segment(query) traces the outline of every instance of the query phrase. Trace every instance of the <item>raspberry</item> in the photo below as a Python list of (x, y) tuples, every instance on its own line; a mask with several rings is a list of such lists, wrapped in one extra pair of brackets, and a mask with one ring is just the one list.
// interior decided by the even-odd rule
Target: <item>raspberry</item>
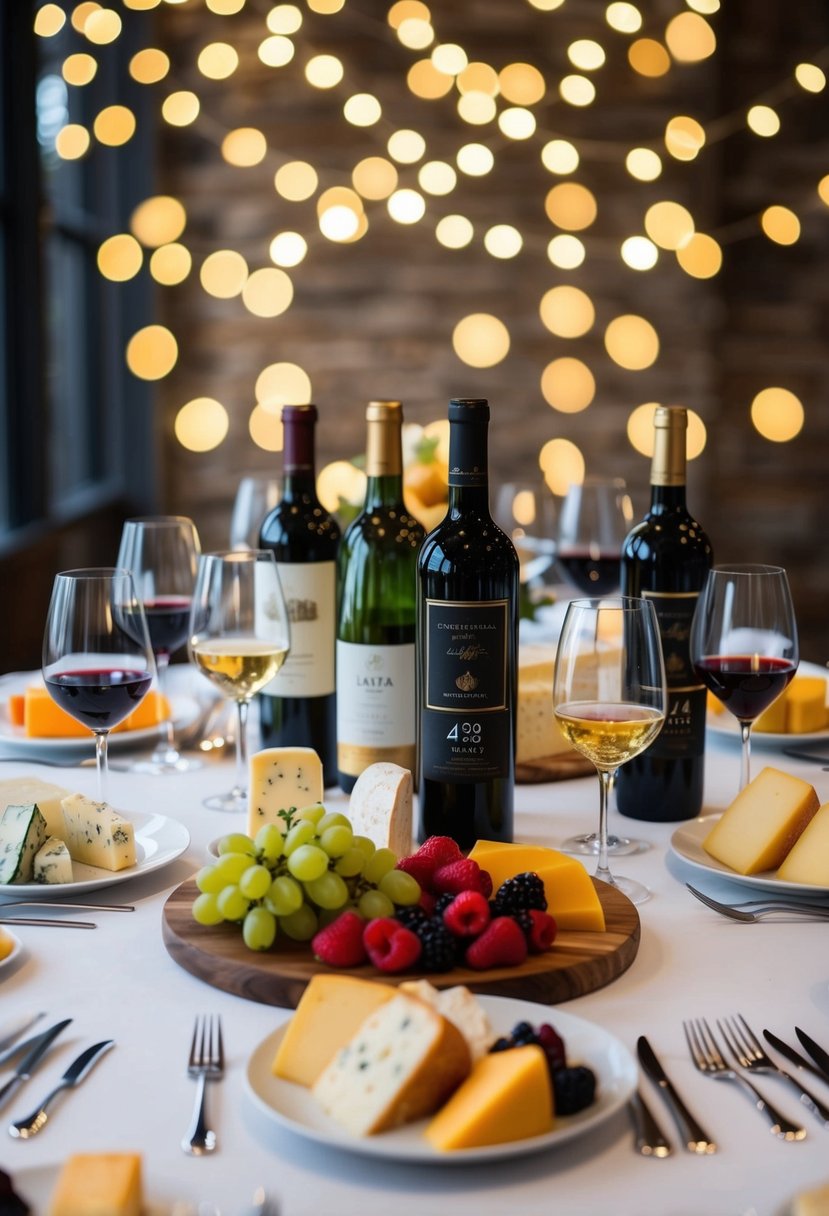
[[(467, 859), (461, 859), (441, 867), (433, 874), (432, 887), (435, 893), (439, 894), (448, 893), (458, 894), (462, 891), (468, 890), (477, 891), (485, 895), (486, 881), (483, 877), (484, 872), (475, 860)], [(487, 873), (486, 879), (491, 881)]]
[(510, 915), (522, 909), (536, 909), (544, 912), (547, 907), (543, 881), (538, 875), (532, 872), (524, 872), (506, 880), (499, 888), (495, 896), (495, 915)]
[(551, 1074), (555, 1071), (566, 1067), (566, 1055), (564, 1042), (554, 1027), (546, 1023), (539, 1026), (537, 1032), (537, 1039), (539, 1044), (545, 1052)]
[(554, 1094), (554, 1108), (556, 1115), (574, 1114), (592, 1104), (595, 1098), (596, 1078), (592, 1070), (584, 1066), (558, 1068), (552, 1075)]
[(527, 939), (529, 949), (531, 953), (541, 953), (550, 949), (555, 939), (557, 932), (557, 925), (555, 919), (547, 913), (536, 909), (523, 909), (518, 912), (514, 913), (513, 917), (523, 930)]
[(465, 959), (468, 966), (475, 969), (485, 969), (496, 966), (520, 964), (526, 959), (528, 947), (524, 933), (514, 920), (506, 915), (492, 920), (486, 929), (467, 949)]
[(420, 898), (417, 905), (422, 909), (428, 918), (435, 915), (435, 898), (428, 890), (421, 890)]
[(451, 837), (443, 836), (430, 836), (418, 849), (416, 855), (431, 862), (433, 871), (452, 862), (462, 859), (463, 855), (457, 844)]
[(391, 918), (375, 918), (364, 927), (363, 942), (371, 962), (379, 969), (385, 972), (399, 972), (408, 969), (417, 962), (421, 954), (421, 943), (415, 932)]
[(434, 870), (434, 864), (427, 858), (421, 857), (416, 853), (408, 857), (400, 859), (396, 864), (396, 868), (407, 873), (416, 880), (423, 890), (427, 889), (431, 884), (432, 875)]
[(314, 954), (322, 961), (336, 967), (347, 967), (356, 966), (365, 962), (367, 958), (367, 952), (363, 940), (365, 921), (355, 911), (348, 911), (343, 913), (329, 925), (315, 934), (311, 943)]
[(478, 937), (490, 922), (489, 904), (481, 893), (473, 891), (464, 891), (457, 895), (443, 912), (443, 921), (452, 934), (458, 937)]
[(416, 930), (422, 949), (420, 960), (420, 969), (430, 972), (444, 972), (452, 969), (456, 961), (456, 945), (455, 940), (441, 919), (433, 918), (418, 925)]

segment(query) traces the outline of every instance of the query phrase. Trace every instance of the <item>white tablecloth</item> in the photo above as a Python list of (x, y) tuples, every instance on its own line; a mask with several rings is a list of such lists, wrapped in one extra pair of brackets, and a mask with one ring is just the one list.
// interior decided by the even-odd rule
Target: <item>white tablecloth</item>
[[(687, 880), (724, 899), (749, 898), (745, 888), (691, 869), (668, 851), (674, 826), (613, 819), (611, 824), (651, 841), (650, 851), (615, 861), (615, 868), (650, 885), (654, 897), (640, 908), (643, 936), (632, 968), (607, 987), (566, 1004), (566, 1009), (611, 1030), (633, 1051), (638, 1035), (645, 1032), (690, 1105), (711, 1128), (721, 1147), (716, 1155), (698, 1158), (679, 1148), (668, 1160), (645, 1159), (635, 1154), (626, 1112), (622, 1111), (590, 1135), (552, 1151), (484, 1167), (405, 1166), (323, 1149), (273, 1125), (253, 1107), (243, 1090), (244, 1067), (253, 1048), (288, 1016), (288, 1011), (249, 1002), (212, 988), (176, 966), (161, 941), (161, 909), (168, 894), (203, 863), (207, 843), (239, 821), (201, 806), (203, 797), (230, 786), (231, 765), (212, 762), (196, 773), (164, 778), (111, 773), (110, 801), (127, 812), (153, 810), (180, 820), (191, 832), (191, 848), (168, 868), (101, 893), (103, 900), (136, 903), (135, 914), (96, 913), (97, 931), (19, 928), (26, 949), (19, 962), (0, 971), (0, 1026), (31, 1010), (74, 1019), (54, 1055), (0, 1115), (0, 1162), (41, 1213), (61, 1161), (72, 1151), (139, 1149), (143, 1153), (148, 1192), (154, 1200), (212, 1201), (223, 1216), (240, 1216), (258, 1184), (280, 1198), (282, 1216), (421, 1216), (427, 1210), (479, 1216), (513, 1213), (582, 1216), (781, 1216), (794, 1192), (829, 1180), (829, 1134), (781, 1080), (761, 1078), (760, 1083), (792, 1119), (800, 1115), (809, 1135), (800, 1144), (777, 1141), (743, 1093), (696, 1074), (686, 1054), (681, 1025), (685, 1016), (720, 1016), (740, 1011), (754, 1028), (769, 1027), (792, 1042), (796, 1022), (829, 1047), (829, 924), (735, 924), (706, 909), (683, 888)], [(219, 1133), (219, 1149), (211, 1158), (190, 1159), (179, 1144), (190, 1119), (195, 1088), (184, 1069), (195, 1013), (212, 1011), (222, 1015), (228, 1061), (226, 1080), (209, 1088), (210, 1115)], [(595, 778), (517, 790), (516, 838), (554, 846), (570, 833), (594, 827), (598, 793)], [(27, 1112), (83, 1045), (112, 1036), (118, 1043), (37, 1137), (25, 1143), (6, 1137), (5, 1123)], [(706, 810), (722, 808), (735, 793), (740, 762), (736, 743), (710, 738), (706, 772)], [(95, 795), (95, 773), (87, 769), (49, 770), (23, 762), (3, 764), (3, 777), (30, 772)], [(765, 761), (786, 767), (814, 782), (822, 801), (829, 799), (829, 772), (755, 746), (754, 771)], [(641, 1086), (677, 1144), (674, 1127), (649, 1081)], [(345, 796), (331, 792), (330, 805), (345, 805)], [(829, 1101), (829, 1088), (814, 1080), (814, 1088)]]

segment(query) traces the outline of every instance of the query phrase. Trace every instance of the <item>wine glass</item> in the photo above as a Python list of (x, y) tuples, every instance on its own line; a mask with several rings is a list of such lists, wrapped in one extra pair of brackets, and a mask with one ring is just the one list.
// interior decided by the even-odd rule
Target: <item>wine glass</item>
[[(190, 611), (200, 544), (193, 520), (182, 516), (156, 516), (126, 520), (123, 528), (117, 564), (131, 571), (142, 604), (159, 677), (159, 687), (169, 703), (167, 672), (171, 655), (187, 642)], [(164, 721), (164, 735), (148, 760), (141, 760), (131, 765), (131, 770), (158, 775), (187, 771), (200, 766), (199, 762), (185, 758), (177, 749), (171, 711)]]
[(561, 509), (556, 546), (556, 561), (577, 593), (596, 596), (609, 595), (619, 591), (621, 548), (633, 522), (632, 506), (623, 478), (617, 477), (609, 478), (591, 475), (569, 487)]
[(229, 543), (232, 550), (259, 549), (260, 528), (265, 518), (278, 503), (281, 497), (281, 482), (277, 476), (266, 474), (258, 474), (242, 477), (235, 496), (231, 517)]
[(204, 804), (212, 809), (242, 811), (247, 807), (247, 750), (246, 727), (250, 699), (275, 677), (287, 657), (290, 643), (289, 619), (274, 556), (271, 550), (251, 550), (208, 554), (200, 557), (190, 619), (189, 653), (197, 668), (218, 687), (223, 696), (236, 702), (238, 715), (236, 737), (236, 783), (229, 793), (205, 799)]
[(129, 570), (111, 567), (71, 570), (56, 574), (45, 626), (42, 657), (42, 670), (47, 690), (55, 702), (93, 732), (95, 740), (98, 802), (107, 801), (107, 743), (109, 731), (135, 709), (147, 692), (156, 673), (154, 659), (142, 605)]
[(738, 564), (728, 567), (716, 567), (710, 571), (698, 601), (692, 624), (690, 646), (692, 663), (697, 676), (739, 721), (742, 743), (740, 790), (750, 781), (750, 733), (753, 722), (784, 691), (796, 672), (799, 661), (797, 627), (786, 571), (781, 567), (758, 564)]
[(493, 514), (495, 521), (512, 540), (519, 558), (519, 575), (521, 583), (529, 587), (541, 581), (546, 571), (554, 564), (555, 550), (556, 516), (555, 501), (544, 480), (537, 481), (513, 482), (500, 485), (495, 495)]
[(645, 885), (611, 875), (608, 863), (607, 812), (612, 776), (619, 766), (644, 750), (656, 737), (664, 724), (666, 708), (666, 682), (658, 622), (653, 605), (649, 600), (626, 597), (603, 599), (576, 599), (569, 604), (559, 641), (554, 674), (553, 701), (555, 716), (566, 739), (596, 766), (600, 782), (599, 850), (596, 877), (621, 889), (635, 903), (643, 902), (650, 894)]

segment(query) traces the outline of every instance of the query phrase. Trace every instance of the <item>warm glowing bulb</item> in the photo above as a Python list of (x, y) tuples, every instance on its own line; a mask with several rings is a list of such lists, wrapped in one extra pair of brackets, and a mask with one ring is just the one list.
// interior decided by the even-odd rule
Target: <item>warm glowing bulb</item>
[(398, 170), (387, 158), (378, 156), (372, 156), (364, 159), (355, 166), (352, 172), (352, 181), (354, 188), (363, 198), (375, 200), (386, 199), (398, 187)]
[(495, 160), (494, 156), (490, 149), (481, 143), (470, 143), (461, 147), (456, 154), (456, 162), (460, 170), (469, 176), (484, 176), (492, 170)]
[(134, 236), (144, 245), (151, 248), (176, 241), (186, 226), (186, 211), (180, 201), (170, 196), (159, 195), (146, 199), (135, 208), (130, 218), (130, 228)]
[(328, 54), (320, 54), (311, 58), (305, 66), (305, 75), (308, 83), (317, 88), (322, 89), (334, 88), (344, 77), (344, 66), (338, 57)]
[(55, 151), (60, 158), (66, 160), (73, 160), (81, 158), (88, 151), (91, 141), (89, 131), (81, 124), (65, 124), (57, 134), (55, 140)]
[(267, 318), (278, 316), (286, 311), (293, 299), (293, 284), (290, 278), (283, 270), (275, 268), (263, 268), (255, 271), (248, 276), (242, 289), (242, 300), (249, 312), (258, 317)]
[(308, 404), (311, 400), (311, 381), (306, 371), (298, 365), (290, 362), (278, 362), (265, 367), (255, 381), (255, 397), (258, 405), (271, 414), (279, 414), (283, 405), (290, 404)]
[(85, 0), (72, 10), (71, 19), (72, 27), (79, 33), (83, 33), (85, 24), (90, 15), (100, 10), (102, 6), (94, 0)]
[(591, 39), (579, 39), (570, 44), (567, 51), (567, 56), (573, 65), (583, 71), (597, 70), (603, 66), (606, 60), (605, 51), (599, 43)]
[(91, 55), (84, 53), (75, 53), (67, 57), (62, 64), (61, 73), (65, 81), (75, 87), (81, 87), (91, 82), (96, 75), (98, 66), (97, 62)]
[(496, 96), (500, 88), (498, 74), (491, 65), (481, 62), (472, 62), (458, 75), (455, 82), (459, 92), (478, 91), (487, 93), (492, 96)]
[(716, 39), (713, 30), (704, 17), (694, 12), (682, 12), (670, 20), (665, 31), (665, 40), (670, 52), (678, 62), (688, 63), (701, 61), (713, 54), (716, 48)]
[(322, 504), (329, 512), (336, 512), (346, 503), (358, 503), (364, 500), (366, 489), (366, 474), (349, 461), (337, 460), (323, 467), (317, 479), (316, 490)]
[(641, 271), (651, 270), (656, 264), (658, 259), (658, 250), (656, 246), (650, 239), (640, 236), (628, 237), (622, 244), (621, 249), (622, 259), (630, 268)]
[(422, 135), (415, 131), (406, 129), (402, 129), (392, 133), (387, 142), (387, 149), (392, 159), (402, 164), (413, 164), (422, 158), (426, 149), (426, 142)]
[(504, 323), (496, 317), (485, 313), (470, 314), (458, 322), (453, 331), (452, 340), (454, 350), (459, 359), (469, 366), (480, 368), (492, 367), (503, 360), (509, 351), (510, 341), (509, 331)]
[(265, 409), (260, 405), (256, 405), (250, 413), (248, 421), (248, 430), (251, 438), (258, 448), (271, 452), (278, 452), (282, 450), (284, 441), (283, 426), (281, 419)]
[(562, 269), (575, 269), (583, 263), (586, 255), (585, 246), (578, 238), (568, 234), (559, 234), (551, 239), (547, 248), (547, 256), (552, 264)]
[(595, 308), (589, 295), (580, 289), (569, 285), (561, 285), (548, 290), (541, 299), (539, 310), (542, 322), (548, 330), (556, 336), (570, 339), (584, 336), (592, 327), (595, 320)]
[(559, 84), (559, 89), (562, 99), (572, 106), (583, 107), (590, 105), (596, 97), (596, 90), (594, 84), (586, 77), (574, 74), (563, 77)]
[[(654, 440), (654, 429), (653, 422), (654, 412), (660, 405), (655, 402), (648, 402), (634, 409), (628, 419), (626, 430), (629, 442), (636, 451), (649, 458), (653, 456)], [(706, 446), (707, 438), (706, 428), (702, 420), (694, 410), (687, 409), (686, 456), (688, 461), (695, 459), (700, 455)]]
[(343, 105), (343, 115), (350, 124), (359, 127), (368, 127), (376, 124), (382, 116), (382, 110), (379, 100), (371, 94), (367, 93), (353, 94)]
[(490, 122), (495, 118), (497, 111), (497, 106), (493, 97), (483, 92), (471, 91), (460, 96), (457, 103), (457, 111), (461, 118), (466, 122), (472, 125), (484, 125)]
[(817, 188), (818, 195), (823, 203), (829, 206), (829, 175), (825, 175), (819, 182)]
[(267, 15), (266, 24), (270, 33), (277, 35), (290, 35), (298, 32), (302, 25), (303, 17), (301, 10), (295, 5), (286, 3), (275, 6)]
[(136, 332), (127, 344), (126, 353), (126, 362), (133, 374), (140, 379), (154, 381), (164, 378), (171, 372), (177, 361), (178, 355), (178, 345), (174, 336), (169, 329), (160, 325), (149, 325)]
[(445, 96), (453, 89), (453, 78), (437, 70), (429, 59), (423, 59), (412, 65), (407, 74), (407, 86), (414, 95), (424, 100), (435, 100)]
[(424, 216), (426, 207), (425, 201), (420, 193), (412, 189), (401, 189), (394, 192), (387, 201), (387, 207), (389, 214), (396, 222), (407, 225), (416, 223)]
[(200, 103), (196, 94), (188, 90), (181, 90), (168, 95), (163, 101), (161, 110), (164, 120), (171, 126), (183, 127), (194, 122), (198, 116), (200, 108)]
[(548, 217), (557, 227), (570, 231), (577, 231), (587, 228), (595, 221), (597, 214), (597, 202), (591, 191), (579, 183), (567, 182), (553, 187), (548, 193), (545, 200), (545, 210)]
[(586, 364), (576, 358), (564, 357), (553, 361), (545, 368), (541, 378), (541, 389), (544, 399), (552, 408), (564, 413), (577, 413), (588, 407), (594, 399), (596, 386), (594, 376)]
[(129, 62), (129, 73), (138, 83), (145, 84), (156, 83), (166, 77), (170, 68), (170, 59), (166, 53), (156, 48), (148, 48), (136, 53)]
[(264, 134), (256, 128), (244, 127), (230, 131), (224, 138), (221, 145), (221, 153), (223, 158), (227, 163), (236, 167), (250, 167), (260, 164), (264, 159), (267, 153), (267, 144)]
[(112, 281), (122, 282), (133, 278), (140, 270), (143, 260), (143, 251), (137, 240), (130, 234), (118, 234), (104, 241), (98, 249), (97, 260), (98, 269), (103, 276)]
[(821, 92), (826, 86), (826, 74), (820, 67), (809, 63), (799, 63), (795, 69), (795, 77), (797, 82), (804, 90), (815, 93)]
[(112, 105), (100, 111), (93, 122), (93, 131), (99, 142), (107, 146), (118, 147), (123, 145), (131, 139), (136, 130), (136, 120), (134, 114), (126, 107), (119, 105)]
[(689, 276), (700, 279), (710, 278), (717, 274), (721, 268), (723, 259), (722, 250), (718, 242), (712, 237), (706, 234), (696, 232), (688, 243), (676, 250), (676, 257), (679, 264)]
[(679, 249), (690, 241), (694, 233), (694, 221), (689, 211), (681, 205), (665, 199), (650, 206), (645, 214), (644, 225), (647, 234), (655, 244), (664, 249), (673, 250)]
[(788, 442), (797, 436), (802, 429), (805, 417), (803, 405), (797, 396), (789, 390), (779, 387), (770, 387), (759, 392), (752, 401), (751, 410), (751, 420), (757, 431), (765, 438), (773, 442)]
[(431, 52), (431, 61), (436, 70), (442, 73), (453, 77), (459, 75), (468, 66), (468, 56), (462, 47), (457, 44), (448, 43), (437, 45)]
[(421, 166), (418, 172), (418, 183), (422, 190), (432, 195), (441, 196), (451, 193), (457, 183), (457, 174), (453, 167), (444, 161), (430, 161)]
[(519, 231), (511, 225), (505, 224), (498, 224), (488, 229), (484, 236), (484, 245), (487, 251), (491, 256), (501, 259), (509, 259), (515, 257), (520, 252), (523, 245), (523, 239)]
[(506, 101), (519, 106), (530, 106), (541, 101), (546, 93), (546, 82), (541, 72), (531, 64), (517, 62), (506, 65), (498, 75), (498, 84), (501, 92)]
[(536, 119), (530, 110), (522, 107), (510, 107), (501, 111), (498, 117), (498, 125), (502, 133), (509, 138), (516, 140), (524, 140), (532, 137), (536, 129)]
[(226, 299), (232, 298), (240, 294), (248, 277), (248, 268), (247, 263), (241, 254), (232, 250), (219, 250), (209, 255), (202, 264), (200, 271), (200, 279), (202, 286), (207, 293), (215, 298)]
[(239, 58), (237, 51), (229, 43), (217, 42), (207, 45), (202, 49), (197, 58), (197, 66), (199, 70), (207, 79), (220, 80), (228, 78), (238, 68)]
[(547, 484), (553, 493), (564, 496), (571, 485), (582, 483), (585, 472), (585, 459), (579, 448), (571, 441), (561, 438), (554, 438), (544, 444), (539, 454), (539, 466), (543, 472)]
[(154, 280), (163, 286), (173, 286), (185, 280), (188, 276), (192, 267), (192, 258), (190, 252), (185, 246), (173, 242), (159, 247), (151, 255), (149, 265), (150, 273)]
[(801, 229), (800, 222), (797, 216), (791, 209), (778, 205), (773, 205), (765, 210), (760, 217), (761, 226), (766, 236), (776, 243), (783, 245), (792, 245), (799, 239)]
[(754, 105), (747, 112), (747, 125), (757, 135), (768, 138), (778, 134), (781, 125), (780, 119), (776, 111), (767, 105)]
[(51, 37), (60, 32), (66, 21), (66, 13), (59, 5), (52, 3), (47, 3), (38, 10), (35, 17), (34, 26), (34, 33), (41, 37)]
[(608, 24), (615, 30), (622, 33), (636, 33), (642, 26), (642, 17), (640, 11), (634, 4), (618, 1), (610, 3), (607, 7), (605, 16)]
[(611, 321), (605, 331), (604, 339), (607, 352), (617, 365), (627, 370), (642, 370), (651, 366), (657, 359), (659, 352), (659, 339), (655, 329), (646, 319), (632, 314), (620, 316)]
[(662, 161), (659, 155), (653, 150), (639, 147), (631, 150), (627, 155), (625, 163), (627, 170), (632, 177), (642, 181), (655, 181), (662, 173)]
[(305, 258), (307, 251), (307, 242), (301, 234), (289, 231), (278, 233), (271, 241), (269, 247), (269, 256), (276, 265), (282, 267), (292, 267), (297, 265)]
[(666, 148), (670, 155), (681, 161), (690, 161), (696, 158), (706, 141), (706, 135), (704, 129), (699, 122), (688, 116), (678, 116), (670, 119), (666, 126), (664, 139)]
[(276, 68), (285, 66), (293, 60), (295, 53), (295, 45), (291, 39), (283, 35), (272, 35), (262, 40), (257, 49), (257, 56), (265, 66)]
[(670, 56), (664, 46), (659, 42), (650, 38), (641, 38), (633, 42), (628, 49), (628, 59), (631, 66), (639, 75), (650, 78), (657, 78), (663, 76), (670, 70), (671, 64)]
[(201, 397), (192, 400), (180, 408), (176, 416), (174, 426), (175, 434), (178, 441), (185, 449), (196, 452), (203, 452), (213, 450), (223, 442), (229, 429), (229, 419), (226, 409), (216, 399)]
[(431, 17), (430, 11), (427, 5), (420, 0), (398, 0), (388, 9), (387, 20), (391, 28), (397, 29), (405, 19), (416, 19), (429, 22)]
[(466, 217), (459, 215), (449, 215), (441, 219), (436, 226), (436, 237), (440, 244), (447, 248), (458, 249), (468, 246), (473, 238), (474, 230), (472, 223)]
[(560, 139), (554, 139), (545, 144), (542, 150), (541, 157), (544, 167), (550, 172), (560, 175), (570, 174), (578, 168), (579, 162), (579, 154), (575, 146), (568, 141)]
[(303, 201), (311, 197), (318, 188), (318, 174), (312, 165), (303, 161), (292, 161), (286, 163), (277, 170), (274, 179), (274, 186), (277, 193), (286, 200), (294, 202)]
[(83, 32), (86, 38), (91, 42), (97, 45), (107, 45), (118, 39), (122, 29), (122, 21), (120, 15), (113, 10), (102, 8), (90, 14), (84, 23)]
[(397, 27), (396, 32), (398, 38), (403, 45), (412, 50), (423, 50), (434, 41), (434, 30), (429, 20), (416, 17), (407, 17)]

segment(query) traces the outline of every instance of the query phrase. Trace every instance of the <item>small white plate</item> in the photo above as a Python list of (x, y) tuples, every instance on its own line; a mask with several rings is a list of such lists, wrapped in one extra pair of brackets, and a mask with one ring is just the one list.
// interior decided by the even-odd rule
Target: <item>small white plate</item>
[(11, 939), (12, 943), (12, 949), (10, 953), (0, 960), (0, 970), (17, 958), (23, 949), (23, 944), (20, 939), (16, 936), (8, 926), (0, 926), (0, 933)]
[(746, 876), (737, 873), (710, 856), (702, 847), (702, 842), (721, 815), (706, 815), (684, 823), (674, 831), (670, 842), (672, 851), (695, 869), (719, 875), (739, 884), (769, 892), (806, 895), (811, 894), (829, 894), (829, 887), (817, 885), (783, 881), (777, 878), (775, 871), (767, 871), (760, 874)]
[(55, 884), (28, 883), (3, 885), (0, 889), (0, 911), (7, 900), (72, 898), (83, 893), (119, 884), (155, 871), (169, 864), (184, 853), (190, 842), (189, 831), (178, 821), (159, 814), (134, 813), (119, 811), (134, 824), (137, 864), (124, 870), (113, 872), (73, 861), (74, 882)]
[[(787, 733), (764, 732), (752, 728), (751, 735), (752, 747), (783, 748), (829, 740), (829, 727), (817, 732)], [(740, 723), (727, 709), (723, 708), (721, 712), (716, 713), (709, 709), (706, 718), (707, 729), (719, 737), (741, 741)], [(818, 677), (823, 678), (827, 683), (827, 704), (829, 704), (829, 681), (826, 668), (809, 662), (804, 662), (799, 665), (796, 675)]]
[(385, 1133), (363, 1138), (349, 1136), (345, 1130), (324, 1114), (308, 1088), (273, 1077), (271, 1068), (274, 1055), (289, 1023), (283, 1024), (260, 1043), (249, 1058), (245, 1075), (246, 1092), (259, 1110), (276, 1125), (323, 1145), (371, 1157), (410, 1163), (454, 1165), (493, 1161), (553, 1148), (592, 1131), (624, 1106), (637, 1084), (638, 1068), (632, 1056), (621, 1042), (603, 1028), (557, 1008), (511, 998), (480, 996), (479, 1000), (486, 1011), (497, 1034), (507, 1034), (518, 1021), (525, 1020), (535, 1025), (550, 1021), (564, 1038), (569, 1061), (587, 1064), (597, 1074), (597, 1099), (590, 1107), (573, 1116), (559, 1117), (552, 1132), (514, 1142), (450, 1152), (439, 1152), (422, 1136), (427, 1119)]

